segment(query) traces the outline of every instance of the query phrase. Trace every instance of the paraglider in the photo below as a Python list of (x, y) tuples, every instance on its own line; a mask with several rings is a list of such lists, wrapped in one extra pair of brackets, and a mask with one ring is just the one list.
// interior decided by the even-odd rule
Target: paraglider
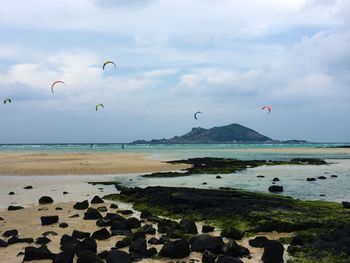
[(198, 120), (197, 116), (198, 114), (202, 114), (203, 113), (199, 111), (195, 113), (194, 116), (195, 119)]
[(104, 108), (104, 105), (102, 104), (97, 104), (95, 110), (96, 108), (96, 112), (100, 107), (103, 108)]
[(54, 86), (59, 83), (61, 83), (65, 85), (66, 86), (67, 86), (66, 83), (60, 80), (56, 81), (55, 80), (52, 84), (51, 89), (52, 93), (54, 93)]
[(105, 62), (104, 62), (102, 67), (103, 69), (103, 71), (108, 64), (113, 64), (116, 69), (116, 64), (112, 61), (107, 61)]
[(264, 106), (263, 105), (262, 110), (267, 110), (267, 111), (269, 114), (272, 110), (272, 106)]
[(12, 99), (7, 98), (8, 99), (4, 99), (3, 102), (5, 104), (13, 102), (10, 100)]

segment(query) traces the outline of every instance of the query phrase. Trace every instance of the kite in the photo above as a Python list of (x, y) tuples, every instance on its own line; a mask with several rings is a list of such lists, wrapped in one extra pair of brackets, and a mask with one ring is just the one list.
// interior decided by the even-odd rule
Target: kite
[(61, 83), (65, 85), (66, 86), (67, 86), (66, 83), (60, 80), (56, 81), (54, 81), (51, 87), (51, 90), (53, 94), (54, 92), (54, 86), (57, 84)]
[(198, 114), (202, 114), (203, 113), (199, 111), (195, 113), (194, 116), (195, 119), (198, 120), (197, 116)]

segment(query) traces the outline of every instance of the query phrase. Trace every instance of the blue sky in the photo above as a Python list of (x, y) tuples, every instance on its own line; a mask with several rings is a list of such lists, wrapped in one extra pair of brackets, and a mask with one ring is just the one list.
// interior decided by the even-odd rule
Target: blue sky
[[(240, 123), (275, 139), (306, 139), (312, 141), (350, 141), (350, 103), (350, 2), (345, 0), (203, 0), (101, 0), (51, 1), (37, 0), (27, 1), (13, 0), (4, 2), (0, 11), (0, 98), (11, 98), (13, 103), (0, 106), (0, 117), (3, 124), (0, 130), (0, 143), (97, 142), (126, 142), (138, 139), (162, 138), (180, 135), (197, 126), (208, 128), (233, 123)], [(51, 82), (59, 79), (66, 82), (68, 87), (58, 86), (54, 95), (50, 93)], [(114, 60), (117, 64), (117, 70), (111, 67), (102, 72), (101, 66), (105, 60)], [(269, 115), (260, 109), (264, 105), (272, 105), (274, 111)], [(106, 109), (96, 112), (94, 106), (102, 102)], [(193, 113), (199, 110), (203, 112), (198, 121), (194, 120)]]

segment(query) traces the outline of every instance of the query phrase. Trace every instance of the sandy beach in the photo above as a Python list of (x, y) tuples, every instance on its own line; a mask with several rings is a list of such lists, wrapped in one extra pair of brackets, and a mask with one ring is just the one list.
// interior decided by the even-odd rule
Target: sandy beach
[(148, 159), (145, 154), (125, 153), (0, 153), (0, 175), (99, 175), (114, 174), (137, 173), (146, 173), (162, 171), (168, 171), (184, 169), (188, 165), (180, 164), (170, 164), (157, 160)]

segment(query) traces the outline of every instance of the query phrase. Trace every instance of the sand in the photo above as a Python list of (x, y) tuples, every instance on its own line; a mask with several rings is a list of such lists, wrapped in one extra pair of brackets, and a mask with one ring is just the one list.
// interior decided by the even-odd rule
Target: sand
[(157, 160), (148, 159), (145, 154), (125, 153), (0, 153), (0, 175), (97, 175), (114, 174), (137, 173), (148, 173), (162, 171), (170, 171), (183, 169), (189, 166), (184, 164), (170, 164)]

